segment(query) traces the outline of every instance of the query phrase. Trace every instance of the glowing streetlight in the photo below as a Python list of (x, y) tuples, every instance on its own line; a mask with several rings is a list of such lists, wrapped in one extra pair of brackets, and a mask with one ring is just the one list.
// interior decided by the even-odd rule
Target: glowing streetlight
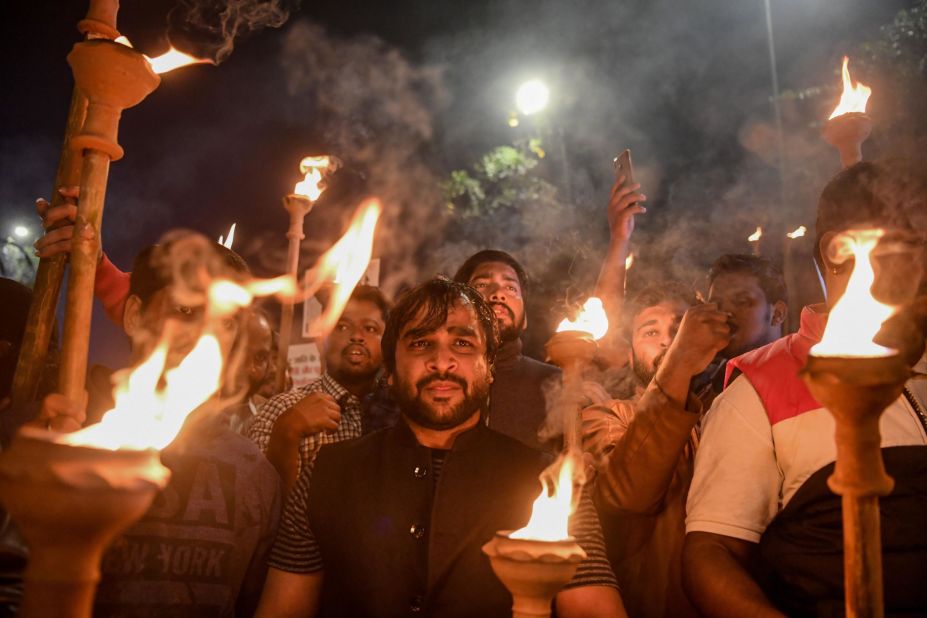
[(547, 106), (550, 96), (550, 92), (547, 86), (541, 81), (537, 79), (532, 79), (522, 84), (518, 89), (516, 93), (516, 105), (521, 113), (525, 115), (531, 115), (541, 111)]
[(20, 225), (16, 225), (13, 229), (14, 235), (19, 238), (26, 238), (29, 234), (29, 229), (24, 226)]

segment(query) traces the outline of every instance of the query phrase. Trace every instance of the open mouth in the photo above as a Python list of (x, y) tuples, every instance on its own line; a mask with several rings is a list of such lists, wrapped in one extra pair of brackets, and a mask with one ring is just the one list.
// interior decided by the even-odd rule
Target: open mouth
[(351, 360), (358, 360), (362, 359), (369, 358), (369, 352), (363, 346), (357, 345), (353, 345), (346, 348), (342, 355)]
[(502, 303), (497, 302), (491, 304), (492, 309), (496, 317), (501, 319), (506, 318), (514, 322), (514, 313), (509, 307)]

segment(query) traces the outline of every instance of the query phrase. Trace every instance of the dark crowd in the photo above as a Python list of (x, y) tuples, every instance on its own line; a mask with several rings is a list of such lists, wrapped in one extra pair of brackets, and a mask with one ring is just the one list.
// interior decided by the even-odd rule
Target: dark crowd
[[(587, 554), (570, 582), (555, 597), (553, 611), (560, 617), (844, 616), (843, 542), (840, 499), (826, 485), (836, 458), (833, 417), (810, 393), (798, 375), (853, 271), (852, 261), (838, 262), (830, 245), (843, 230), (876, 227), (908, 238), (911, 259), (891, 265), (920, 292), (925, 229), (916, 222), (927, 206), (927, 180), (905, 162), (859, 162), (835, 175), (821, 192), (814, 229), (815, 261), (827, 302), (803, 307), (799, 324), (787, 325), (789, 292), (780, 266), (764, 256), (719, 254), (698, 289), (680, 281), (652, 279), (626, 291), (626, 265), (637, 217), (647, 217), (640, 186), (618, 179), (602, 212), (611, 234), (594, 295), (602, 299), (611, 325), (583, 376), (581, 407), (556, 411), (562, 369), (524, 354), (521, 339), (530, 325), (525, 299), (532, 293), (532, 266), (495, 247), (478, 251), (452, 271), (415, 283), (394, 300), (372, 285), (357, 285), (330, 334), (321, 341), (322, 376), (302, 387), (276, 392), (275, 358), (280, 345), (276, 312), (257, 304), (226, 323), (220, 339), (226, 363), (221, 412), (195, 410), (161, 456), (172, 477), (145, 516), (114, 542), (103, 556), (94, 612), (97, 616), (509, 616), (512, 600), (480, 548), (497, 532), (525, 526), (544, 471), (564, 448), (561, 415), (578, 415), (587, 470), (569, 530)], [(924, 381), (924, 304), (916, 293), (878, 336), (909, 359), (913, 377), (881, 418), (881, 452), (895, 489), (881, 501), (885, 615), (927, 617), (927, 385)], [(147, 357), (166, 328), (173, 329), (167, 366), (176, 365), (195, 344), (205, 307), (186, 305), (169, 264), (189, 235), (175, 233), (140, 251), (127, 273), (100, 254), (94, 293), (130, 342), (133, 367)], [(54, 377), (43, 381), (41, 400), (25, 406), (1, 405), (0, 437), (6, 447), (21, 425), (72, 429), (96, 423), (114, 406), (113, 387), (122, 369), (94, 365), (88, 373), (86, 401), (72, 401), (55, 392)], [(0, 400), (8, 397), (32, 292), (3, 279)], [(77, 190), (63, 187), (64, 205), (36, 204), (47, 233), (35, 244), (41, 258), (70, 251)], [(2, 536), (2, 605), (6, 616), (15, 614), (28, 552), (8, 520)], [(209, 241), (219, 276), (246, 281), (249, 265), (231, 249)]]

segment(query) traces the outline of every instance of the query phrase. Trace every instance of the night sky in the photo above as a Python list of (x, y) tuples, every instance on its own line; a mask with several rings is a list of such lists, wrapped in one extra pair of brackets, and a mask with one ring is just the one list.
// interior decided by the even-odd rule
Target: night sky
[[(439, 180), (452, 169), (469, 166), (481, 153), (516, 137), (506, 123), (515, 88), (524, 78), (543, 77), (554, 94), (546, 121), (562, 130), (574, 173), (574, 201), (601, 214), (601, 240), (606, 238), (604, 206), (611, 180), (610, 158), (625, 147), (633, 149), (651, 212), (639, 225), (641, 239), (694, 245), (688, 253), (675, 252), (669, 262), (676, 270), (706, 266), (705, 242), (674, 223), (692, 217), (726, 223), (709, 253), (748, 250), (742, 240), (758, 217), (782, 228), (808, 220), (817, 186), (799, 187), (781, 212), (770, 212), (778, 176), (765, 151), (744, 136), (771, 122), (768, 50), (762, 0), (544, 1), (510, 0), (455, 2), (446, 1), (304, 2), (281, 28), (264, 30), (237, 42), (232, 55), (219, 66), (194, 66), (164, 75), (158, 91), (123, 116), (119, 137), (127, 156), (112, 166), (103, 228), (104, 246), (118, 266), (128, 268), (135, 253), (173, 227), (189, 227), (216, 238), (238, 221), (236, 247), (260, 274), (275, 274), (288, 221), (279, 201), (298, 179), (297, 161), (307, 153), (332, 152), (346, 159), (343, 185), (306, 220), (309, 234), (303, 264), (337, 236), (361, 193), (374, 190), (394, 205), (379, 235), (378, 252), (389, 256), (398, 280), (424, 276), (414, 251), (441, 238)], [(78, 36), (74, 26), (85, 11), (85, 2), (18, 2), (3, 2), (0, 149), (0, 224), (4, 237), (19, 222), (38, 228), (32, 201), (50, 192), (72, 83), (65, 57)], [(836, 86), (839, 58), (907, 3), (899, 0), (772, 0), (781, 90)], [(783, 104), (791, 166), (815, 171), (821, 180), (836, 169), (814, 127), (832, 108), (837, 92), (829, 89), (818, 98)], [(119, 17), (120, 29), (144, 52), (155, 56), (166, 48), (166, 15), (175, 2), (164, 0), (124, 0)], [(117, 330), (95, 318), (95, 359), (113, 362), (124, 347)], [(395, 151), (407, 168), (390, 159)]]

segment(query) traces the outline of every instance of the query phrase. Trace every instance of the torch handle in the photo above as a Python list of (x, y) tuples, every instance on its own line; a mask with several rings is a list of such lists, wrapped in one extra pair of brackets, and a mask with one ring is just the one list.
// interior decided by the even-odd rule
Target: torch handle
[[(84, 397), (95, 278), (100, 244), (100, 233), (110, 161), (110, 155), (96, 150), (89, 150), (84, 153), (81, 177), (81, 191), (70, 257), (71, 267), (69, 276), (61, 364), (59, 374), (59, 391), (73, 401), (83, 401)], [(89, 228), (92, 233), (88, 239), (85, 231)]]
[[(288, 358), (288, 350), (292, 334), (294, 311), (294, 305), (289, 302), (283, 302), (281, 311), (280, 334), (278, 345), (278, 354), (276, 364), (276, 392), (283, 392), (286, 387), (286, 373)], [(303, 229), (305, 214), (291, 209), (290, 214), (290, 227), (287, 234), (288, 242), (287, 271), (293, 278), (297, 277), (301, 241), (304, 237)]]
[[(21, 405), (36, 398), (40, 379), (45, 365), (51, 334), (54, 329), (56, 310), (68, 255), (62, 253), (52, 257), (40, 259), (35, 279), (32, 298), (12, 388), (11, 398), (14, 405)], [(73, 91), (67, 119), (64, 139), (50, 201), (53, 209), (65, 201), (58, 191), (61, 186), (77, 186), (80, 181), (82, 154), (71, 148), (70, 139), (82, 129), (87, 107), (87, 99), (75, 85)]]
[(884, 614), (879, 501), (878, 496), (866, 496), (844, 495), (842, 499), (844, 550), (844, 568), (845, 604), (848, 618), (882, 618)]

